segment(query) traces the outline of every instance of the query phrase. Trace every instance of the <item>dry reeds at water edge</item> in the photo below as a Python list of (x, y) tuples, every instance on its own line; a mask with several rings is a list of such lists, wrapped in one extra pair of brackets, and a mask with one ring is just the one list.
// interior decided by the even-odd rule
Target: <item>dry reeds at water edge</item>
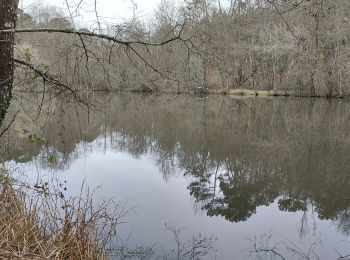
[(116, 235), (115, 229), (121, 214), (116, 219), (116, 212), (109, 214), (110, 202), (104, 202), (95, 207), (93, 206), (91, 196), (87, 195), (76, 198), (66, 199), (62, 192), (53, 193), (49, 193), (45, 185), (41, 187), (32, 188), (24, 185), (18, 185), (8, 178), (0, 183), (0, 259), (37, 259), (92, 260), (107, 259), (107, 249), (110, 249), (112, 238)]

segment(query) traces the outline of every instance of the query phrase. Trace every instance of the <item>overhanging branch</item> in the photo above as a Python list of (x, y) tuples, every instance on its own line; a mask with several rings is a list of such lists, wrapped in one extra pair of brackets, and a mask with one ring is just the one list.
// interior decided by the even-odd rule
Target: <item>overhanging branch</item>
[[(172, 81), (182, 84), (182, 83), (166, 75), (156, 68), (141, 55), (132, 45), (142, 45), (146, 47), (151, 46), (162, 46), (170, 43), (175, 41), (179, 41), (186, 44), (188, 47), (187, 42), (191, 42), (191, 38), (183, 39), (181, 34), (182, 34), (185, 24), (176, 24), (172, 29), (172, 33), (179, 29), (177, 33), (172, 37), (168, 39), (158, 42), (136, 41), (130, 40), (130, 41), (119, 39), (113, 36), (106, 34), (83, 31), (81, 31), (74, 29), (45, 28), (36, 28), (14, 29), (0, 30), (0, 34), (11, 33), (56, 33), (71, 34), (79, 36), (83, 44), (84, 49), (86, 50), (82, 36), (97, 38), (109, 41), (115, 44), (123, 45), (130, 49), (143, 62), (154, 71), (164, 77)], [(33, 70), (40, 76), (45, 80), (47, 75), (45, 72), (39, 70), (33, 66), (33, 65), (23, 61), (15, 60), (15, 62), (26, 66)], [(75, 91), (54, 78), (52, 77), (48, 81), (56, 85), (61, 86), (73, 93)]]
[[(130, 41), (122, 40), (110, 35), (106, 34), (90, 32), (75, 30), (77, 29), (69, 29), (47, 28), (34, 28), (18, 29), (14, 29), (0, 30), (0, 34), (9, 33), (57, 33), (72, 34), (81, 36), (85, 36), (98, 38), (110, 41), (111, 42), (128, 46), (131, 44), (140, 44), (150, 46), (161, 46), (177, 40), (183, 41), (181, 34), (183, 27), (181, 24), (181, 28), (178, 34), (171, 38), (163, 41), (158, 42), (136, 41)], [(174, 30), (178, 25), (173, 28)]]
[(73, 97), (81, 103), (87, 106), (89, 106), (89, 104), (80, 98), (76, 91), (66, 84), (62, 82), (57, 79), (52, 75), (29, 63), (25, 61), (14, 59), (14, 62), (21, 65), (26, 67), (33, 71), (40, 77), (45, 81), (54, 85), (60, 88), (61, 88), (61, 92), (65, 91), (69, 91), (73, 96)]

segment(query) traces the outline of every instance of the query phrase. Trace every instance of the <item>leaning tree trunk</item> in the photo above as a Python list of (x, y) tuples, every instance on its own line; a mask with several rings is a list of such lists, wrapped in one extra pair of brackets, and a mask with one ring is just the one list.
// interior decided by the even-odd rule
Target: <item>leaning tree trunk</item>
[[(13, 61), (14, 37), (14, 33), (0, 33), (0, 125), (4, 117), (10, 101), (11, 97), (11, 93), (13, 81), (14, 66)], [(17, 16), (18, 0), (0, 0), (0, 30), (15, 29)]]

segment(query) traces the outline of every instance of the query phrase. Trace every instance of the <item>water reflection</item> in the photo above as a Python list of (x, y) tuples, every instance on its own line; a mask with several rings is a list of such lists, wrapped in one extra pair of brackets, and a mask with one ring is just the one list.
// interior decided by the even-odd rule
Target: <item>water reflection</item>
[(92, 151), (110, 149), (128, 153), (137, 158), (147, 154), (151, 155), (166, 181), (180, 172), (188, 181), (188, 191), (195, 200), (196, 205), (206, 212), (208, 216), (221, 216), (231, 222), (246, 221), (256, 213), (257, 208), (277, 202), (279, 210), (289, 212), (298, 212), (315, 211), (320, 219), (332, 220), (338, 224), (340, 230), (346, 234), (350, 232), (349, 204), (350, 192), (349, 164), (350, 158), (350, 139), (349, 135), (350, 103), (346, 101), (330, 101), (326, 100), (254, 98), (240, 99), (224, 97), (212, 97), (205, 99), (189, 96), (162, 96), (109, 94), (95, 93), (90, 98), (100, 111), (87, 111), (77, 105), (61, 100), (51, 101), (39, 109), (34, 105), (36, 97), (30, 102), (17, 102), (12, 105), (12, 111), (17, 111), (19, 105), (23, 113), (15, 123), (1, 148), (3, 161), (29, 162), (35, 158), (40, 158), (40, 166), (46, 168), (61, 168), (67, 167), (78, 158)]

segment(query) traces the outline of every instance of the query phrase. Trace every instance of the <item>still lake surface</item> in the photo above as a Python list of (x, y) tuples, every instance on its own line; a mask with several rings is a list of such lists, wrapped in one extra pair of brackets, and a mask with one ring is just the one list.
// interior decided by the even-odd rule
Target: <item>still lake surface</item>
[[(49, 102), (40, 102), (51, 98), (42, 96), (18, 97), (13, 103), (9, 111), (21, 111), (1, 146), (1, 157), (6, 166), (32, 184), (40, 180), (56, 178), (67, 183), (67, 194), (78, 194), (83, 181), (91, 190), (95, 190), (95, 200), (112, 199), (133, 209), (125, 218), (125, 223), (118, 230), (120, 239), (131, 249), (152, 246), (166, 250), (174, 249), (176, 245), (167, 225), (183, 229), (179, 237), (186, 241), (199, 234), (216, 237), (215, 248), (204, 259), (256, 259), (256, 255), (249, 253), (254, 237), (265, 242), (266, 237), (270, 236), (270, 246), (277, 245), (277, 249), (288, 259), (302, 259), (287, 249), (292, 248), (306, 253), (314, 242), (312, 260), (316, 254), (322, 259), (338, 259), (337, 251), (344, 255), (350, 254), (350, 115), (350, 100), (338, 100), (283, 98), (233, 98), (218, 96), (203, 98), (192, 96), (91, 93), (89, 99), (96, 109), (88, 110), (66, 100), (54, 99)], [(264, 254), (261, 259), (271, 259)]]

